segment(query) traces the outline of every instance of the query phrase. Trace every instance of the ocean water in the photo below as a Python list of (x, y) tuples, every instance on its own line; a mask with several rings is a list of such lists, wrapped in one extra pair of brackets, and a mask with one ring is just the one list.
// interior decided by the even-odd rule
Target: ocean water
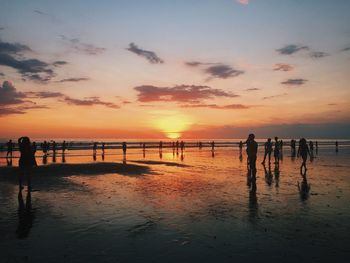
[[(46, 178), (33, 178), (30, 210), (25, 216), (19, 210), (22, 198), (26, 203), (27, 191), (23, 190), (23, 196), (18, 199), (18, 186), (14, 181), (0, 180), (0, 246), (1, 262), (279, 262), (347, 262), (350, 255), (350, 148), (341, 146), (337, 154), (333, 146), (322, 146), (312, 161), (308, 161), (306, 178), (309, 191), (302, 191), (303, 178), (298, 171), (302, 160), (291, 157), (289, 147), (285, 147), (282, 160), (278, 170), (273, 163), (265, 169), (260, 163), (264, 154), (259, 150), (257, 164), (256, 191), (248, 178), (245, 152), (241, 159), (238, 149), (233, 147), (217, 148), (214, 154), (208, 149), (187, 148), (183, 154), (173, 153), (171, 149), (164, 149), (161, 155), (157, 149), (147, 149), (145, 153), (140, 149), (129, 149), (125, 159), (119, 149), (107, 149), (103, 159), (99, 151), (94, 159), (91, 150), (68, 151), (63, 161), (60, 153), (55, 156), (55, 163), (121, 162), (150, 166), (150, 173), (130, 176), (120, 174), (78, 175), (52, 179), (48, 173)], [(40, 166), (44, 160), (38, 153), (37, 161)], [(54, 161), (51, 154), (47, 159), (48, 165)], [(0, 165), (7, 165), (6, 159), (2, 158)], [(13, 159), (13, 165), (17, 165), (18, 159)]]

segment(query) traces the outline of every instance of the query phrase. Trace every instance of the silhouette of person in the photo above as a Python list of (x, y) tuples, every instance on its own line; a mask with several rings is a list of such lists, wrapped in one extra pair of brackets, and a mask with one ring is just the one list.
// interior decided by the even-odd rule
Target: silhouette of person
[(278, 137), (275, 137), (274, 153), (275, 163), (275, 164), (279, 165), (280, 155), (280, 148), (279, 144)]
[(96, 155), (97, 151), (97, 142), (94, 142), (93, 145), (93, 155)]
[(31, 178), (31, 170), (34, 165), (36, 165), (35, 159), (29, 137), (22, 137), (18, 139), (18, 144), (20, 153), (19, 166), (22, 172), (19, 176), (19, 189), (23, 189), (22, 184), (22, 174), (24, 174), (26, 175), (27, 183), (29, 188), (30, 188)]
[(176, 151), (178, 155), (179, 145), (179, 141), (176, 141)]
[(44, 155), (46, 156), (48, 151), (48, 145), (47, 141), (43, 141), (45, 142), (41, 145), (42, 150)]
[(267, 138), (269, 139), (265, 142), (264, 147), (264, 158), (262, 162), (262, 164), (265, 164), (266, 156), (268, 156), (269, 165), (271, 162), (271, 155), (273, 146), (271, 140), (271, 138)]
[(127, 147), (127, 146), (126, 142), (123, 142), (122, 145), (123, 154), (126, 155)]
[(8, 157), (10, 154), (10, 158), (12, 158), (13, 151), (13, 147), (14, 145), (11, 139), (6, 143), (7, 147), (7, 153), (6, 157)]
[(199, 149), (202, 149), (203, 145), (202, 147), (202, 142), (199, 142)]
[(105, 143), (103, 142), (101, 147), (102, 151), (102, 155), (104, 155), (105, 151)]
[(239, 143), (239, 149), (241, 153), (243, 148), (243, 143), (241, 140)]
[(291, 153), (292, 157), (295, 157), (296, 153), (296, 142), (293, 138), (291, 141)]
[(64, 140), (62, 144), (62, 153), (64, 156), (67, 146), (66, 141)]
[(44, 153), (42, 163), (45, 164), (47, 164), (47, 155), (45, 154)]
[(211, 143), (211, 149), (213, 153), (215, 149), (215, 143), (213, 140)]
[(318, 154), (318, 141), (315, 142), (316, 150), (316, 154)]
[(302, 163), (300, 167), (300, 173), (303, 174), (302, 168), (304, 168), (304, 172), (305, 174), (307, 170), (306, 163), (308, 154), (311, 157), (310, 151), (305, 138), (301, 138), (303, 139), (300, 139), (299, 144), (298, 153), (298, 157), (301, 156), (302, 158)]
[(30, 182), (28, 182), (27, 191), (26, 202), (24, 202), (21, 188), (19, 189), (18, 198), (18, 225), (16, 231), (16, 236), (18, 239), (22, 239), (27, 238), (29, 234), (33, 224), (34, 216), (34, 210), (32, 209), (31, 196), (31, 187)]
[(66, 162), (65, 153), (62, 153), (62, 157), (61, 155), (62, 159), (61, 160), (63, 164), (64, 163)]
[(180, 143), (181, 153), (183, 153), (185, 146), (185, 145), (184, 141), (181, 141)]
[(310, 156), (313, 156), (314, 146), (313, 147), (313, 143), (310, 139), (309, 144)]
[(338, 144), (339, 146), (338, 141), (335, 142), (336, 152), (338, 152), (339, 151)]
[(246, 150), (248, 158), (249, 168), (252, 172), (254, 175), (256, 172), (256, 165), (257, 153), (258, 145), (256, 141), (255, 140), (255, 135), (250, 133), (246, 142), (247, 147)]
[(163, 142), (161, 140), (159, 143), (159, 151), (162, 151), (163, 146)]
[(54, 140), (52, 143), (52, 148), (54, 156), (56, 154), (57, 146), (56, 142)]

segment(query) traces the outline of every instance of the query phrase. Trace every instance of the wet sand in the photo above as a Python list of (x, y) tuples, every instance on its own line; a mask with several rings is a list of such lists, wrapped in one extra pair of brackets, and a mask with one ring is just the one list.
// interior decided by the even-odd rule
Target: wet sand
[[(215, 262), (347, 262), (350, 255), (349, 243), (350, 215), (350, 149), (341, 149), (337, 155), (332, 148), (321, 149), (313, 162), (308, 162), (307, 183), (310, 187), (308, 194), (297, 188), (304, 182), (299, 172), (300, 160), (291, 158), (287, 146), (279, 170), (271, 164), (271, 173), (260, 164), (263, 155), (260, 151), (257, 164), (256, 192), (248, 186), (246, 160), (244, 153), (241, 161), (237, 149), (218, 149), (214, 155), (207, 149), (188, 149), (182, 156), (165, 149), (161, 155), (157, 150), (147, 150), (144, 157), (142, 150), (129, 150), (125, 160), (119, 152), (106, 152), (103, 162), (100, 152), (94, 159), (89, 150), (65, 156), (65, 164), (61, 165), (62, 158), (57, 154), (54, 172), (34, 175), (32, 180), (31, 209), (19, 209), (18, 186), (15, 180), (3, 179), (11, 176), (10, 168), (0, 168), (0, 248), (3, 262)], [(125, 164), (143, 168), (133, 176), (127, 176), (118, 169)], [(82, 174), (66, 165), (81, 164), (86, 173)], [(25, 229), (26, 236), (18, 238), (18, 228)], [(104, 164), (118, 170), (99, 170)], [(22, 201), (28, 201), (26, 188), (22, 192)], [(42, 165), (42, 158), (37, 158), (38, 165)], [(47, 165), (39, 169), (54, 169)], [(54, 159), (49, 155), (48, 164)], [(97, 172), (89, 173), (90, 169)]]

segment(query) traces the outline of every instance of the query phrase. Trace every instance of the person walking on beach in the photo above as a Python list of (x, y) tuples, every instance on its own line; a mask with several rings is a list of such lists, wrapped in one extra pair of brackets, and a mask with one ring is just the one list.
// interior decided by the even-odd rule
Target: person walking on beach
[[(303, 139), (300, 139), (299, 144), (298, 152), (297, 156), (299, 157), (300, 155), (302, 158), (302, 163), (300, 167), (300, 173), (303, 174), (306, 173), (307, 169), (306, 166), (307, 156), (309, 155), (311, 157), (310, 151), (305, 138), (301, 138)], [(304, 168), (304, 173), (303, 173), (302, 168)]]
[(29, 137), (22, 137), (18, 139), (18, 143), (20, 154), (19, 165), (21, 172), (19, 176), (19, 190), (23, 189), (22, 184), (22, 175), (24, 174), (26, 177), (28, 185), (28, 191), (30, 191), (31, 181), (30, 175), (32, 167), (36, 165), (35, 158), (34, 156), (32, 146)]
[(258, 145), (256, 141), (255, 140), (255, 135), (250, 133), (246, 142), (247, 148), (246, 150), (248, 158), (249, 167), (250, 171), (254, 174), (252, 175), (255, 176), (256, 170), (256, 165), (257, 153)]
[(123, 154), (125, 157), (127, 149), (127, 145), (126, 142), (123, 142), (122, 145)]
[(265, 164), (266, 157), (268, 154), (268, 160), (270, 165), (271, 161), (271, 155), (273, 146), (271, 140), (271, 138), (267, 138), (269, 139), (265, 142), (264, 147), (264, 158), (262, 162), (262, 164)]
[(314, 146), (313, 147), (313, 143), (310, 139), (309, 144), (309, 149), (312, 157), (313, 154)]
[(291, 141), (291, 151), (292, 157), (295, 157), (296, 153), (296, 142), (293, 138)]
[(181, 153), (183, 153), (185, 146), (185, 145), (184, 141), (181, 141), (180, 145)]
[(102, 155), (104, 155), (105, 151), (105, 144), (106, 143), (102, 142), (102, 146), (101, 147), (102, 151)]
[(239, 143), (239, 149), (241, 153), (243, 148), (243, 143), (241, 140)]
[(161, 140), (159, 143), (159, 150), (161, 153), (163, 146), (163, 142)]
[(212, 140), (211, 145), (212, 152), (214, 152), (215, 148), (215, 142), (213, 141)]
[(10, 158), (12, 158), (13, 148), (13, 146), (14, 146), (12, 141), (11, 139), (6, 143), (7, 147), (7, 153), (6, 157), (8, 157), (10, 154)]
[(275, 163), (275, 164), (279, 165), (280, 153), (280, 148), (279, 144), (278, 137), (275, 137), (274, 153)]
[(48, 147), (47, 140), (46, 142), (45, 140), (41, 146), (44, 156), (47, 156)]

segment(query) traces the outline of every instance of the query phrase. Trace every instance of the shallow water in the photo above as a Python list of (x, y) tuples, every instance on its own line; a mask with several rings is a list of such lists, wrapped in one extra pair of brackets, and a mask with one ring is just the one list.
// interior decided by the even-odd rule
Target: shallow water
[[(260, 163), (263, 156), (259, 151), (257, 166), (256, 193), (248, 186), (246, 156), (240, 162), (238, 150), (229, 148), (218, 148), (214, 155), (207, 149), (186, 149), (184, 156), (175, 154), (169, 149), (165, 149), (160, 157), (158, 150), (147, 150), (144, 157), (140, 149), (129, 150), (125, 162), (148, 166), (152, 169), (149, 174), (134, 176), (115, 174), (76, 176), (66, 177), (61, 180), (50, 180), (46, 183), (32, 181), (33, 190), (31, 197), (32, 208), (24, 215), (18, 212), (18, 186), (10, 182), (0, 180), (0, 240), (1, 262), (174, 262), (275, 262), (279, 261), (288, 262), (347, 262), (350, 255), (350, 206), (350, 150), (342, 147), (337, 155), (332, 147), (320, 149), (312, 162), (308, 162), (307, 180), (311, 190), (307, 193), (300, 192), (298, 186), (303, 180), (299, 172), (300, 160), (291, 158), (287, 146), (278, 171), (272, 163), (270, 176), (265, 175), (264, 167)], [(64, 160), (68, 163), (94, 162), (91, 151), (82, 151), (67, 152)], [(106, 151), (104, 162), (124, 161), (119, 149)], [(22, 240), (18, 238), (18, 229), (21, 225)], [(185, 164), (180, 166), (160, 162), (171, 162)], [(57, 154), (56, 162), (61, 162), (63, 157)], [(104, 161), (99, 153), (95, 161)], [(24, 203), (28, 192), (24, 189), (23, 194)], [(43, 159), (39, 156), (36, 161), (41, 164)], [(52, 162), (52, 156), (48, 156), (48, 163)], [(1, 165), (7, 165), (2, 158)], [(17, 159), (12, 164), (16, 165)]]

